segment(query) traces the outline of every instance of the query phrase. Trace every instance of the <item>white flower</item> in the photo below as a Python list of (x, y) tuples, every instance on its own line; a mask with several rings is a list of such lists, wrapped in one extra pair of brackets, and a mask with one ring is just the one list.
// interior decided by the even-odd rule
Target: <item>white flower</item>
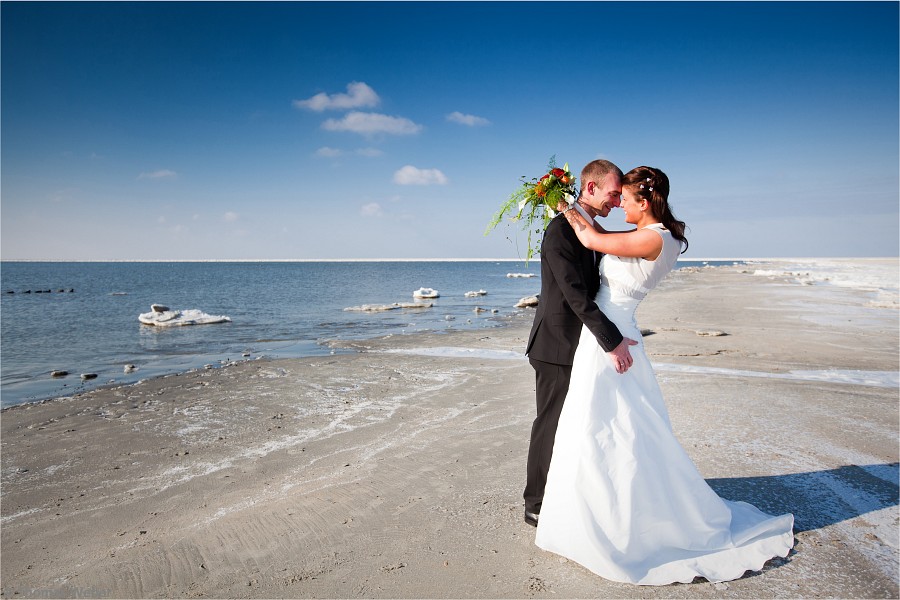
[(548, 206), (546, 209), (550, 218), (552, 219), (553, 218), (556, 216), (556, 212), (551, 208)]

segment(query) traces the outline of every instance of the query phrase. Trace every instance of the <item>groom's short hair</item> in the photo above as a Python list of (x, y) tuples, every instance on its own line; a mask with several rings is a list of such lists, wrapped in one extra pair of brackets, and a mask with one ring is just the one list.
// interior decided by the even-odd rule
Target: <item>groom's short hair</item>
[(593, 181), (598, 184), (604, 180), (609, 173), (615, 173), (620, 180), (623, 178), (623, 172), (613, 163), (607, 160), (599, 159), (590, 162), (582, 169), (581, 176), (581, 183), (582, 189), (586, 184), (586, 182)]

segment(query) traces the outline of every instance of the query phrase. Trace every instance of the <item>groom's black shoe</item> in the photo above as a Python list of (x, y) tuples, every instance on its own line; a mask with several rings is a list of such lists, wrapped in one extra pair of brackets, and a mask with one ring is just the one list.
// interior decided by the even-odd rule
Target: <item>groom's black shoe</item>
[(537, 527), (539, 518), (539, 513), (533, 513), (526, 510), (524, 513), (524, 521), (528, 524), (532, 526)]

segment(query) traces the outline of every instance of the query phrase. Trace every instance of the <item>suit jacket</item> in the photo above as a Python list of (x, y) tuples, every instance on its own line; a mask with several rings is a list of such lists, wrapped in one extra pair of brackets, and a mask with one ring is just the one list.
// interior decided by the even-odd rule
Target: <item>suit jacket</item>
[(528, 357), (544, 362), (571, 366), (583, 323), (594, 335), (601, 347), (608, 352), (620, 344), (623, 338), (617, 327), (602, 312), (594, 301), (600, 286), (600, 277), (593, 251), (583, 246), (564, 216), (558, 215), (549, 224), (544, 234), (541, 246), (541, 288), (540, 297), (526, 351)]

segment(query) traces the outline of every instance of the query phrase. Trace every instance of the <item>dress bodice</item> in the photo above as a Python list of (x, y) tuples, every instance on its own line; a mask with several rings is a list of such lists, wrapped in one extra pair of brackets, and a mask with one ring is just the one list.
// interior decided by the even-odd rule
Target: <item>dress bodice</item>
[(663, 246), (658, 257), (652, 261), (641, 258), (618, 257), (611, 255), (605, 255), (600, 264), (601, 285), (610, 289), (614, 296), (623, 295), (639, 301), (664, 278), (667, 273), (673, 269), (682, 248), (681, 242), (673, 237), (670, 231), (660, 223), (648, 225), (645, 229), (651, 229), (657, 232), (663, 239)]

